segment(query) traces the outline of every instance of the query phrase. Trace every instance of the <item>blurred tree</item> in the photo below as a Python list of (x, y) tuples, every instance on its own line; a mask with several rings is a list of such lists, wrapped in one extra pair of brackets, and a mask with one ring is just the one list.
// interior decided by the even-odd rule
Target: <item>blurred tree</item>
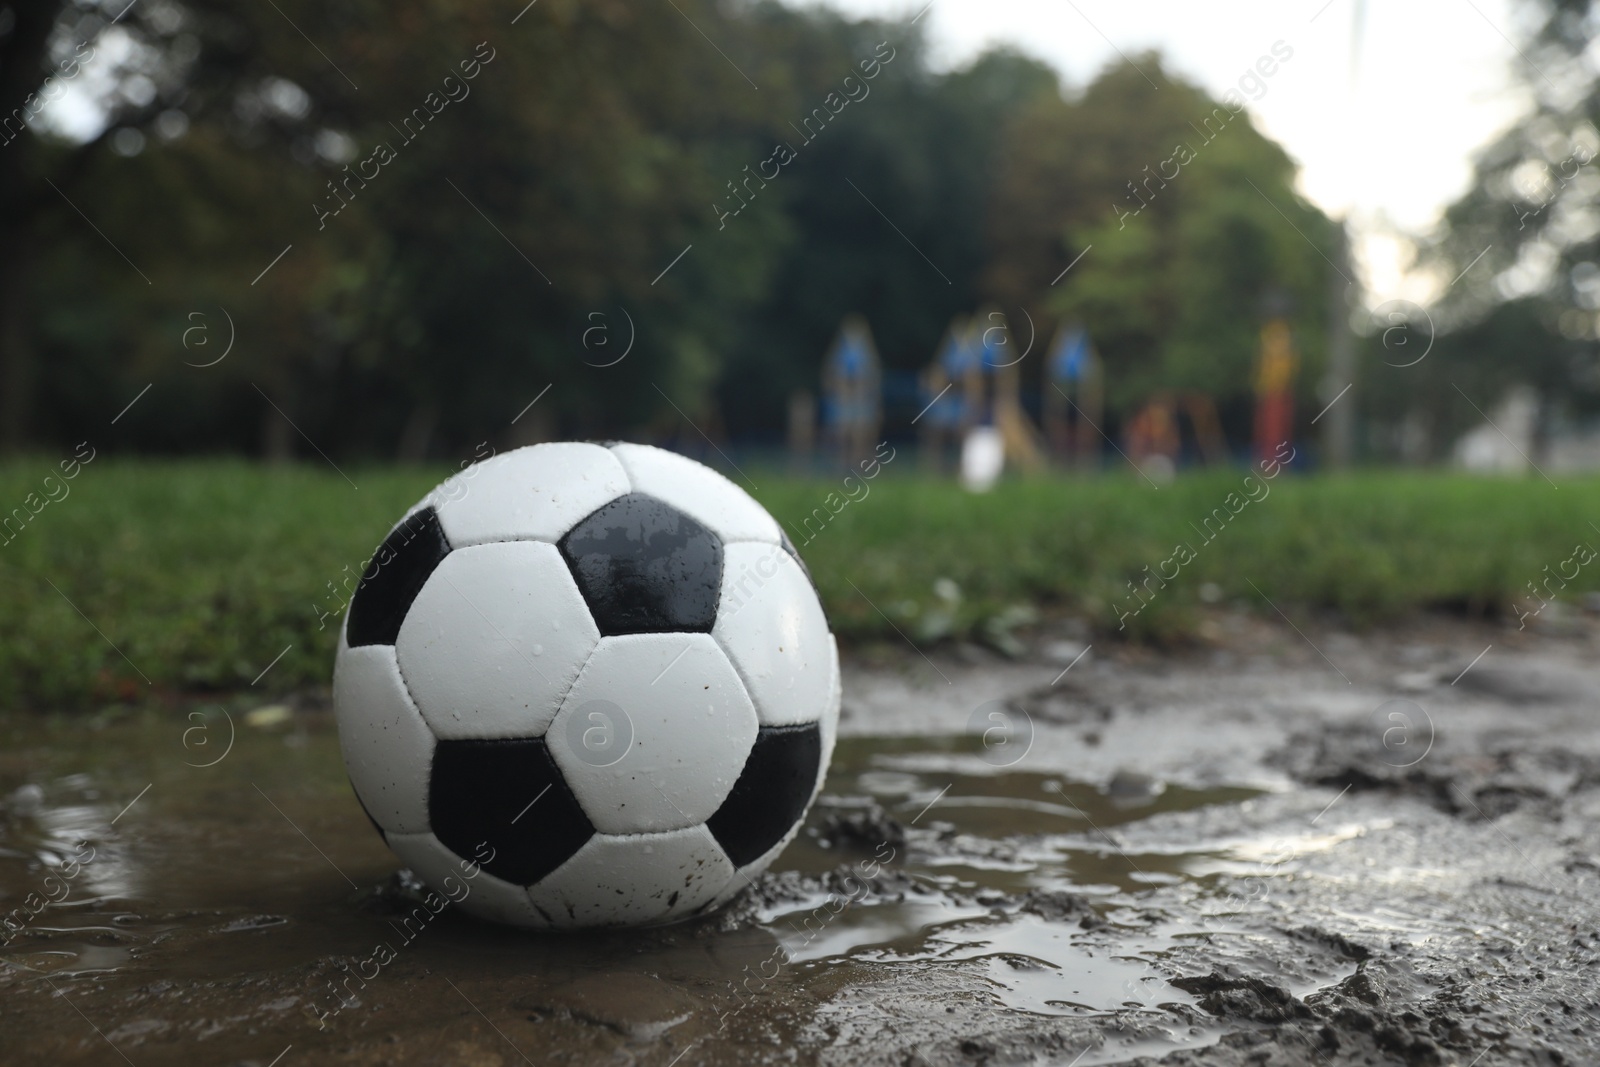
[[(664, 6), (549, 0), (516, 16), (463, 4), (351, 5), (144, 2), (120, 20), (86, 1), (53, 8), (55, 52), (86, 36), (95, 55), (72, 74), (100, 88), (79, 98), (75, 129), (52, 109), (14, 136), (43, 172), (78, 175), (36, 223), (51, 239), (50, 274), (34, 275), (15, 245), (7, 245), (7, 304), (33, 313), (10, 315), (6, 346), (8, 405), (25, 409), (47, 396), (61, 403), (54, 421), (75, 424), (154, 379), (158, 385), (119, 429), (154, 448), (254, 445), (253, 422), (270, 452), (304, 448), (289, 419), (326, 449), (427, 452), (429, 436), (456, 451), (471, 440), (506, 435), (512, 417), (548, 383), (546, 431), (579, 434), (638, 423), (675, 403), (692, 415), (702, 408), (744, 304), (764, 291), (774, 220), (731, 229), (708, 248), (726, 164), (788, 108), (783, 63), (758, 57), (754, 26), (699, 0)], [(180, 344), (198, 311), (222, 351), (225, 307), (237, 328), (238, 346), (229, 361), (201, 372), (181, 365), (206, 361)], [(587, 353), (581, 341), (600, 313), (615, 341), (607, 351)], [(0, 152), (10, 186), (58, 196)], [(624, 369), (596, 367), (627, 347), (630, 317), (638, 335)], [(44, 77), (43, 50), (6, 63)], [(31, 376), (33, 345), (51, 357)], [(759, 58), (741, 69), (718, 52)], [(7, 422), (14, 440), (26, 435), (18, 417)]]
[[(1201, 92), (1161, 74), (1158, 94), (1132, 69), (1115, 67), (1070, 102), (1047, 66), (998, 50), (953, 73), (933, 74), (914, 28), (759, 2), (546, 0), (516, 12), (447, 0), (418, 3), (203, 0), (0, 0), (0, 105), (23, 108), (30, 92), (53, 98), (6, 125), (0, 150), (0, 421), (6, 445), (83, 439), (137, 397), (114, 439), (150, 451), (249, 450), (276, 456), (475, 456), (478, 442), (509, 443), (547, 436), (777, 434), (789, 389), (815, 384), (820, 358), (845, 314), (865, 314), (891, 371), (924, 365), (949, 320), (993, 298), (1007, 310), (1086, 315), (1125, 399), (1160, 382), (1242, 391), (1253, 347), (1254, 302), (1268, 281), (1299, 294), (1312, 252), (1245, 178), (1319, 243), (1326, 223), (1292, 196), (1289, 160), (1238, 117), (1124, 229), (1110, 206), (1136, 207), (1127, 190), (1214, 110)], [(1097, 248), (1057, 290), (1048, 282), (1090, 240)]]
[(1365, 342), (1364, 401), (1376, 438), (1368, 444), (1375, 452), (1415, 464), (1449, 459), (1450, 446), (1462, 433), (1495, 417), (1498, 406), (1510, 386), (1529, 385), (1539, 391), (1543, 411), (1536, 434), (1547, 434), (1553, 414), (1571, 415), (1594, 409), (1592, 397), (1600, 382), (1595, 346), (1560, 334), (1554, 322), (1560, 317), (1547, 298), (1524, 297), (1506, 300), (1445, 332), (1420, 315), (1403, 311), (1385, 312)]
[[(113, 19), (97, 5), (64, 3), (60, 0), (17, 0), (0, 6), (0, 447), (14, 447), (28, 438), (36, 400), (38, 361), (29, 315), (27, 284), (40, 238), (39, 221), (46, 215), (67, 207), (104, 135), (83, 139), (73, 151), (40, 152), (30, 130), (48, 104), (60, 98), (107, 43), (101, 36), (113, 28)], [(122, 92), (105, 95), (107, 111), (132, 118), (152, 116), (163, 85), (145, 72), (131, 54), (145, 35), (146, 25), (141, 17), (116, 30), (116, 42), (134, 76)]]
[(779, 129), (798, 157), (763, 194), (781, 202), (789, 235), (765, 299), (752, 308), (719, 391), (733, 431), (780, 441), (788, 392), (817, 386), (823, 356), (847, 314), (866, 316), (887, 369), (912, 371), (927, 363), (952, 316), (971, 313), (981, 299), (978, 278), (984, 263), (984, 214), (990, 198), (1001, 131), (1009, 115), (1039, 95), (1059, 95), (1058, 78), (1040, 62), (1005, 49), (987, 52), (968, 66), (938, 78), (928, 73), (921, 36), (895, 27), (851, 22), (823, 10), (797, 11), (771, 3), (757, 10), (764, 34), (779, 51), (806, 55), (791, 122), (799, 124), (850, 76), (888, 40), (894, 56), (866, 86), (868, 93), (808, 142), (809, 130)]
[[(1376, 398), (1391, 420), (1409, 416), (1432, 429), (1435, 447), (1483, 420), (1481, 414), (1462, 400), (1461, 391), (1487, 412), (1513, 384), (1533, 385), (1541, 394), (1544, 427), (1555, 417), (1593, 417), (1600, 406), (1600, 211), (1600, 75), (1592, 62), (1600, 5), (1587, 0), (1523, 0), (1522, 62), (1514, 66), (1531, 111), (1479, 154), (1471, 187), (1446, 213), (1441, 229), (1422, 245), (1421, 262), (1450, 283), (1431, 312), (1439, 334), (1434, 357), (1408, 371), (1402, 386)], [(1373, 342), (1374, 358), (1398, 362), (1381, 350), (1381, 334)]]
[(1303, 360), (1298, 389), (1309, 399), (1323, 350), (1325, 252), (1333, 243), (1329, 220), (1294, 192), (1295, 165), (1282, 148), (1259, 133), (1248, 118), (1164, 71), (1159, 56), (1148, 54), (1110, 66), (1074, 100), (1041, 94), (1006, 130), (1002, 169), (989, 215), (991, 248), (985, 288), (1004, 305), (1030, 307), (1042, 332), (1060, 318), (1086, 323), (1106, 361), (1109, 405), (1124, 416), (1158, 389), (1202, 390), (1220, 399), (1235, 441), (1243, 441), (1264, 299), (1287, 303)]

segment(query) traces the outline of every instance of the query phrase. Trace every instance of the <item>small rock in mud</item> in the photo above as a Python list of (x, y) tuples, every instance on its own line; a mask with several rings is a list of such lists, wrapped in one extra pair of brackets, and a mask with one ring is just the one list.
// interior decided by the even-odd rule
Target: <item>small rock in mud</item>
[(1048, 921), (1059, 922), (1075, 921), (1081, 929), (1089, 930), (1109, 926), (1107, 922), (1093, 907), (1085, 897), (1062, 890), (1051, 890), (1039, 888), (1030, 891), (1023, 899), (1020, 910), (1036, 915)]
[(431, 891), (410, 869), (400, 868), (380, 883), (374, 884), (361, 893), (357, 906), (363, 911), (374, 914), (400, 913), (410, 910), (413, 906), (424, 903), (424, 896)]
[(910, 897), (933, 897), (937, 892), (900, 871), (876, 864), (872, 861), (862, 861), (853, 865), (842, 865), (820, 876), (793, 871), (765, 872), (752, 881), (749, 887), (714, 916), (715, 922), (696, 931), (696, 936), (709, 936), (716, 932), (728, 932), (756, 925), (763, 921), (763, 914), (809, 904), (836, 912), (851, 903), (871, 898), (876, 902), (901, 902)]
[(1319, 786), (1360, 791), (1385, 789), (1419, 798), (1440, 811), (1471, 821), (1494, 820), (1519, 809), (1534, 808), (1549, 816), (1558, 802), (1600, 775), (1599, 760), (1563, 749), (1529, 749), (1525, 742), (1457, 756), (1430, 748), (1425, 761), (1408, 762), (1383, 749), (1370, 727), (1332, 725), (1311, 733), (1294, 734), (1276, 758), (1295, 779)]
[(1287, 931), (1289, 936), (1298, 940), (1310, 941), (1332, 949), (1349, 960), (1364, 961), (1372, 958), (1373, 950), (1352, 940), (1341, 934), (1306, 925)]
[(28, 783), (16, 788), (6, 800), (4, 805), (10, 814), (16, 817), (34, 817), (44, 809), (44, 791), (38, 784)]
[(1442, 760), (1432, 759), (1425, 768), (1385, 749), (1381, 733), (1364, 724), (1334, 724), (1309, 732), (1295, 732), (1274, 759), (1296, 779), (1310, 784), (1361, 791), (1386, 788), (1418, 794), (1436, 803), (1445, 803), (1450, 781), (1436, 772)]
[(872, 851), (887, 845), (897, 854), (905, 849), (907, 843), (905, 826), (875, 801), (864, 807), (830, 812), (823, 820), (816, 833), (818, 843), (823, 847), (857, 847)]
[(1108, 796), (1123, 800), (1148, 800), (1160, 795), (1166, 788), (1165, 782), (1152, 776), (1138, 772), (1123, 769), (1116, 772), (1105, 786), (1105, 791)]
[(1259, 977), (1251, 976), (1230, 977), (1215, 971), (1205, 975), (1171, 979), (1171, 984), (1199, 997), (1200, 1006), (1213, 1015), (1227, 1019), (1243, 1019), (1266, 1023), (1282, 1023), (1315, 1019), (1313, 1011), (1285, 989)]

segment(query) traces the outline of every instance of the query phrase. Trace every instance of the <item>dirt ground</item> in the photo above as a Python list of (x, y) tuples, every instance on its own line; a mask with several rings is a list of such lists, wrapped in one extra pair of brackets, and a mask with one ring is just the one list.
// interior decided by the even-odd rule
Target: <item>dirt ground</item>
[[(1600, 731), (1595, 730), (1600, 628), (1585, 616), (1551, 617), (1540, 631), (1439, 619), (1362, 635), (1217, 613), (1207, 646), (1169, 655), (1085, 638), (1066, 627), (1035, 637), (1029, 658), (1007, 662), (979, 649), (859, 651), (848, 664), (839, 753), (804, 837), (724, 912), (661, 929), (550, 937), (499, 930), (447, 912), (403, 944), (392, 931), (417, 890), (368, 827), (344, 784), (325, 698), (314, 693), (246, 723), (221, 761), (221, 719), (173, 714), (0, 723), (0, 901), (11, 915), (54, 877), (66, 893), (0, 937), (0, 1063), (257, 1064), (897, 1064), (1551, 1064), (1600, 1062)], [(375, 979), (351, 977), (382, 938), (399, 947)], [(220, 731), (204, 760), (185, 731), (199, 723)]]

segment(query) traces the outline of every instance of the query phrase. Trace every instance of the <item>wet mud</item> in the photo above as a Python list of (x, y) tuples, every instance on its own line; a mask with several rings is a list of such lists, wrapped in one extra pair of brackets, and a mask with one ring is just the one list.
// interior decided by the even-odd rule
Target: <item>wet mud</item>
[(168, 712), (0, 721), (0, 1064), (106, 1064), (871, 1064), (1571, 1064), (1600, 1062), (1600, 669), (1587, 623), (1547, 637), (1439, 620), (1365, 637), (1220, 617), (1215, 646), (1170, 656), (1099, 645), (1063, 673), (1081, 646), (1040, 638), (1033, 659), (1002, 661), (968, 649), (933, 657), (880, 655), (848, 671), (841, 740), (827, 786), (800, 839), (730, 907), (686, 924), (648, 930), (542, 936), (495, 928), (444, 909), (437, 914), (367, 824), (345, 781), (325, 698), (313, 693), (265, 710), (242, 698)]

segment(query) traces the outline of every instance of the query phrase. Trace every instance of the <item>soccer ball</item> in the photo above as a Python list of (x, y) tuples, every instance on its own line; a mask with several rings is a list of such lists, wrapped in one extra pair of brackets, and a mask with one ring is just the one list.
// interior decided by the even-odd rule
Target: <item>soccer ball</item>
[(387, 844), (425, 883), (480, 917), (525, 927), (625, 926), (671, 922), (712, 910), (744, 888), (792, 840), (821, 785), (833, 747), (841, 695), (837, 649), (808, 572), (774, 518), (718, 472), (674, 453), (636, 444), (550, 443), (517, 449), (468, 468), (442, 483), (396, 525), (367, 566), (345, 617), (336, 659), (334, 697), (342, 752), (356, 795)]

